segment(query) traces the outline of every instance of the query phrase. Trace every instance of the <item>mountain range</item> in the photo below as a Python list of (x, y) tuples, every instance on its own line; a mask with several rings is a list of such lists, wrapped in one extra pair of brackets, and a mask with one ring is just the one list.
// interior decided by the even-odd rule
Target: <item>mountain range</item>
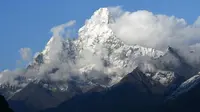
[[(8, 81), (0, 82), (0, 94), (4, 95), (8, 101), (12, 109), (16, 112), (66, 112), (98, 112), (102, 111), (109, 112), (129, 112), (133, 111), (140, 112), (144, 112), (148, 111), (153, 112), (164, 112), (168, 110), (176, 112), (180, 111), (185, 112), (194, 109), (198, 109), (196, 106), (199, 98), (198, 94), (200, 89), (199, 64), (190, 64), (182, 54), (180, 49), (169, 46), (165, 51), (138, 45), (131, 45), (126, 43), (116, 36), (111, 27), (111, 25), (115, 22), (115, 18), (109, 8), (100, 8), (87, 20), (84, 26), (79, 29), (77, 39), (63, 38), (63, 34), (53, 35), (45, 47), (44, 50), (36, 55), (31, 63), (24, 69), (19, 71), (19, 75), (15, 75), (12, 79), (13, 82)], [(0, 73), (0, 78), (9, 71), (6, 70)], [(191, 54), (195, 52), (187, 51)]]

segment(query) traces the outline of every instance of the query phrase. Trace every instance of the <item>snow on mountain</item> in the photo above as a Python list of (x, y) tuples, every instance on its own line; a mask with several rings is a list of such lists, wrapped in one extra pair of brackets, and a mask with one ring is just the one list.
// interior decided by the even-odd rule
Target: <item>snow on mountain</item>
[[(174, 68), (180, 64), (179, 62), (180, 60), (175, 56), (167, 52), (162, 51), (151, 48), (144, 47), (137, 45), (131, 45), (127, 44), (115, 35), (113, 31), (110, 26), (115, 22), (111, 12), (108, 8), (100, 8), (86, 21), (84, 26), (79, 29), (78, 34), (78, 39), (74, 40), (69, 39), (65, 39), (60, 36), (53, 36), (49, 41), (46, 46), (44, 50), (36, 56), (31, 64), (27, 67), (27, 71), (25, 75), (32, 74), (31, 77), (34, 77), (32, 81), (37, 80), (43, 78), (48, 78), (58, 80), (71, 80), (71, 77), (79, 77), (79, 79), (85, 82), (90, 86), (94, 85), (111, 86), (117, 83), (127, 74), (131, 72), (134, 68), (139, 67), (146, 75), (151, 77), (154, 80), (166, 86), (172, 83), (176, 77), (171, 69), (167, 69), (170, 67)], [(65, 88), (67, 88), (66, 84), (60, 84)], [(104, 81), (98, 81), (103, 79), (107, 79)], [(174, 62), (177, 62), (174, 66)], [(46, 87), (46, 84), (43, 85)]]
[[(115, 36), (115, 35), (110, 27), (113, 21), (112, 15), (108, 8), (101, 8), (95, 12), (91, 19), (87, 20), (85, 25), (79, 30), (79, 38), (75, 42), (79, 51), (79, 54), (82, 55), (82, 54), (85, 50), (89, 50), (90, 51), (95, 55), (99, 56), (99, 58), (103, 60), (104, 69), (106, 66), (107, 72), (111, 72), (116, 70), (119, 69), (125, 69), (129, 67), (134, 64), (135, 59), (142, 56), (147, 56), (153, 58), (157, 58), (163, 55), (163, 52), (151, 48), (147, 48), (137, 45), (130, 45), (126, 44), (121, 40)], [(123, 74), (124, 75), (132, 71), (134, 67), (131, 67), (130, 71), (124, 70), (122, 71), (127, 71), (127, 72)], [(122, 75), (121, 72), (119, 75)]]
[(108, 8), (101, 8), (96, 11), (90, 19), (86, 21), (85, 25), (79, 29), (79, 38), (74, 41), (68, 39), (66, 40), (60, 37), (52, 37), (48, 43), (43, 51), (36, 59), (41, 58), (36, 62), (42, 62), (46, 64), (55, 61), (61, 63), (65, 63), (70, 60), (74, 62), (76, 67), (81, 74), (88, 73), (94, 70), (101, 71), (106, 74), (114, 74), (115, 79), (112, 80), (120, 79), (126, 74), (133, 70), (136, 58), (146, 56), (153, 58), (157, 58), (165, 54), (161, 51), (156, 50), (152, 48), (147, 48), (137, 45), (128, 45), (115, 36), (115, 35), (110, 27), (113, 21), (112, 15)]
[(166, 71), (159, 71), (152, 77), (153, 79), (154, 80), (161, 83), (162, 84), (166, 86), (167, 86), (172, 82), (174, 82), (172, 81), (176, 78), (174, 72)]
[(59, 37), (52, 37), (47, 44), (45, 48), (42, 52), (44, 61), (44, 63), (50, 63), (50, 61), (58, 61), (62, 62), (62, 63), (67, 61), (69, 60), (73, 60), (75, 57), (75, 48), (73, 42), (69, 39), (64, 40), (63, 38)]
[(198, 74), (190, 78), (181, 84), (176, 90), (177, 91), (174, 91), (170, 97), (170, 98), (174, 98), (179, 95), (183, 93), (187, 92), (198, 84), (200, 83), (200, 74)]
[[(44, 68), (44, 65), (49, 65), (45, 69), (46, 72), (41, 73), (48, 73), (57, 67), (59, 72), (59, 68), (62, 63), (71, 63), (73, 67), (78, 70), (80, 74), (88, 74), (92, 71), (100, 71), (104, 74), (108, 74), (108, 77), (112, 79), (111, 85), (116, 83), (125, 75), (133, 70), (137, 66), (136, 59), (142, 57), (146, 56), (155, 59), (160, 57), (164, 55), (164, 52), (156, 50), (152, 48), (147, 48), (137, 45), (131, 45), (125, 44), (121, 39), (117, 38), (110, 27), (110, 25), (114, 22), (111, 13), (108, 8), (101, 8), (96, 11), (90, 19), (86, 21), (85, 25), (81, 28), (80, 28), (78, 33), (79, 37), (77, 40), (73, 41), (69, 39), (64, 39), (61, 37), (52, 37), (47, 44), (44, 50), (36, 56), (32, 64), (30, 64), (28, 68), (35, 68), (39, 71)], [(67, 65), (65, 68), (67, 69)]]

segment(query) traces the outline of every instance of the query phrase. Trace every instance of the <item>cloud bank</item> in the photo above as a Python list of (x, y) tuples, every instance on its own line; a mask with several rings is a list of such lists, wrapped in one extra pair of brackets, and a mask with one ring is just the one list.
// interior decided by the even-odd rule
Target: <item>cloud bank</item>
[(195, 24), (189, 24), (182, 18), (178, 18), (174, 16), (169, 16), (161, 14), (155, 14), (151, 12), (144, 10), (140, 10), (135, 12), (131, 12), (125, 11), (119, 7), (112, 7), (111, 9), (110, 7), (111, 13), (115, 14), (115, 21), (111, 26), (112, 29), (118, 38), (129, 44), (136, 44), (144, 46), (158, 49), (163, 50), (170, 46), (174, 47), (187, 46), (196, 45), (194, 44), (200, 43), (200, 17), (193, 23)]

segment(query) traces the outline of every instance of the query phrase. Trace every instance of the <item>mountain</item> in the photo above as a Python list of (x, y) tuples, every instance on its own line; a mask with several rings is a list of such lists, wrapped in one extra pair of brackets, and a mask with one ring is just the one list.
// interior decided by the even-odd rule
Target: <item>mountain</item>
[(200, 74), (196, 75), (190, 78), (181, 84), (176, 90), (176, 91), (173, 92), (170, 98), (172, 99), (175, 98), (180, 95), (189, 92), (187, 91), (191, 91), (189, 90), (193, 88), (200, 83), (200, 75), (198, 75)]
[(20, 91), (13, 95), (8, 101), (12, 109), (16, 112), (37, 112), (41, 110), (58, 106), (61, 103), (71, 98), (80, 94), (82, 94), (87, 91), (89, 92), (100, 91), (104, 89), (104, 87), (99, 86), (95, 86), (91, 87), (88, 85), (81, 85), (85, 87), (83, 88), (80, 87), (82, 86), (76, 86), (79, 85), (76, 81), (70, 81), (63, 83), (66, 84), (67, 82), (67, 90), (60, 88), (61, 86), (62, 88), (61, 84), (59, 85), (57, 81), (55, 82), (48, 82), (48, 84), (47, 86), (47, 82), (43, 81), (39, 81), (41, 82), (34, 82), (30, 83), (24, 88)]
[[(114, 21), (110, 12), (108, 8), (101, 8), (92, 14), (94, 15), (86, 23), (83, 27), (79, 29), (79, 36), (78, 40), (64, 39), (58, 36), (59, 37), (52, 37), (47, 44), (42, 52), (35, 56), (33, 62), (29, 64), (23, 75), (14, 79), (19, 84), (13, 85), (16, 89), (10, 94), (7, 96), (12, 96), (12, 95), (26, 86), (30, 83), (43, 79), (48, 80), (63, 80), (64, 83), (67, 80), (73, 80), (74, 77), (80, 77), (78, 82), (90, 83), (90, 86), (95, 85), (107, 86), (111, 86), (117, 83), (127, 74), (131, 72), (134, 67), (136, 67), (135, 62), (138, 58), (147, 56), (154, 59), (159, 57), (163, 55), (163, 52), (156, 50), (152, 48), (147, 48), (137, 45), (128, 45), (115, 36), (109, 25)], [(66, 84), (62, 84), (67, 87), (67, 82)], [(169, 75), (174, 73), (170, 73)], [(92, 74), (96, 74), (95, 76)]]
[(167, 111), (166, 112), (170, 111), (171, 112), (188, 112), (192, 110), (192, 111), (197, 112), (199, 111), (199, 109), (198, 105), (200, 101), (200, 95), (199, 97), (200, 91), (200, 84), (199, 75), (196, 75), (181, 84), (179, 88), (166, 99), (162, 107), (163, 108)]
[[(119, 82), (124, 76), (132, 71), (135, 67), (139, 66), (143, 72), (164, 85), (167, 85), (175, 80), (175, 74), (182, 74), (182, 69), (178, 70), (180, 66), (175, 66), (168, 61), (174, 62), (172, 61), (177, 60), (177, 64), (181, 66), (186, 63), (182, 63), (182, 58), (178, 57), (171, 49), (166, 52), (157, 50), (152, 48), (148, 48), (137, 45), (128, 45), (118, 38), (116, 36), (110, 27), (110, 26), (114, 21), (112, 14), (109, 10), (109, 8), (101, 8), (96, 11), (90, 19), (86, 21), (85, 25), (78, 30), (79, 38), (75, 40), (66, 39), (66, 40), (59, 37), (52, 37), (43, 51), (35, 58), (33, 63), (27, 68), (35, 68), (41, 74), (51, 74), (53, 69), (57, 71), (53, 71), (55, 73), (60, 71), (63, 72), (63, 66), (69, 69), (66, 74), (73, 74), (74, 70), (80, 76), (84, 76), (85, 80), (89, 80), (98, 79), (102, 77), (109, 79), (110, 80), (101, 86), (111, 86)], [(161, 74), (165, 74), (164, 78), (161, 79)], [(95, 77), (90, 74), (95, 74), (100, 74)], [(48, 68), (43, 69), (46, 65)], [(174, 60), (170, 59), (173, 57)]]
[[(43, 109), (52, 107), (56, 106), (63, 101), (67, 100), (68, 99), (77, 94), (79, 94), (77, 89), (77, 91), (76, 91), (72, 89), (68, 91), (68, 92), (64, 92), (57, 90), (59, 91), (53, 90), (55, 91), (51, 91), (42, 87), (42, 86), (38, 84), (30, 83), (21, 91), (17, 93), (7, 101), (10, 103), (11, 108), (15, 110), (15, 112), (33, 112), (38, 111)], [(70, 91), (70, 93), (67, 93), (69, 92)], [(25, 108), (20, 108), (23, 107)], [(26, 108), (28, 109), (23, 109)]]
[[(109, 8), (100, 8), (86, 21), (84, 26), (79, 29), (78, 34), (78, 38), (74, 40), (68, 38), (66, 39), (61, 36), (63, 35), (53, 35), (42, 52), (38, 53), (27, 67), (18, 73), (13, 75), (13, 77), (9, 77), (7, 82), (2, 78), (11, 72), (8, 71), (0, 72), (0, 94), (4, 95), (9, 102), (12, 108), (17, 112), (29, 111), (34, 112), (44, 110), (48, 108), (55, 109), (66, 109), (74, 111), (72, 107), (77, 106), (86, 111), (91, 111), (95, 109), (101, 111), (100, 107), (104, 107), (111, 111), (116, 107), (115, 110), (137, 109), (142, 111), (148, 108), (148, 109), (153, 111), (159, 103), (163, 104), (162, 101), (167, 97), (179, 90), (183, 86), (182, 83), (197, 74), (199, 71), (198, 67), (190, 64), (180, 52), (180, 50), (169, 46), (165, 51), (163, 51), (138, 45), (131, 45), (126, 43), (116, 36), (111, 27), (115, 20)], [(88, 108), (90, 104), (93, 109)], [(103, 105), (103, 101), (108, 102)], [(127, 105), (124, 104), (125, 101)]]

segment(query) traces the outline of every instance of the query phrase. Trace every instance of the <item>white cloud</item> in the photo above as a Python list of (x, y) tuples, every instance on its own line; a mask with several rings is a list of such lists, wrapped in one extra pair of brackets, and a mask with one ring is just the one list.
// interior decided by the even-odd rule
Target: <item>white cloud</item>
[(76, 23), (76, 21), (74, 20), (72, 20), (68, 22), (54, 27), (51, 29), (52, 34), (53, 32), (53, 37), (58, 37), (62, 36), (65, 32), (65, 28), (71, 27), (75, 25)]
[[(72, 33), (72, 30), (68, 29), (66, 31), (66, 28), (74, 26), (76, 22), (75, 20), (72, 20), (68, 22), (54, 27), (51, 30), (51, 31), (53, 34), (52, 38), (50, 40), (47, 44), (46, 48), (45, 49), (45, 53), (43, 54), (48, 55), (48, 60), (49, 58), (52, 62), (53, 63), (59, 63), (59, 59), (58, 54), (62, 52), (59, 52), (64, 50), (62, 50), (63, 48), (63, 43), (65, 42), (65, 38), (70, 36), (70, 33)], [(47, 53), (49, 54), (46, 54)]]
[(121, 8), (121, 6), (117, 6), (115, 7), (108, 7), (109, 10), (112, 15), (112, 19), (113, 17), (114, 19), (120, 17), (124, 12)]
[(164, 50), (162, 49), (166, 49), (168, 45), (174, 47), (185, 46), (189, 46), (200, 42), (200, 26), (196, 26), (199, 24), (199, 19), (194, 23), (195, 25), (191, 25), (187, 23), (184, 19), (175, 17), (176, 16), (170, 16), (159, 14), (154, 14), (151, 12), (145, 10), (141, 10), (134, 12), (123, 11), (123, 10), (118, 7), (111, 11), (114, 13), (117, 13), (112, 11), (116, 11), (122, 13), (116, 18), (115, 19), (115, 23), (111, 25), (111, 27), (116, 35), (118, 37), (122, 40), (129, 44), (136, 44), (140, 45), (154, 48)]
[(17, 69), (12, 71), (8, 70), (4, 70), (3, 72), (0, 72), (0, 84), (7, 83), (8, 82), (13, 85), (18, 84), (16, 80), (15, 79), (16, 77), (21, 75), (25, 73), (25, 70), (21, 69)]
[(200, 15), (194, 23), (194, 25), (199, 26), (200, 26)]
[[(162, 14), (155, 14), (151, 12), (145, 10), (141, 10), (134, 12), (130, 12), (122, 10), (120, 7), (113, 7), (111, 11), (114, 15), (118, 14), (120, 16), (113, 16), (115, 17), (115, 21), (114, 23), (110, 25), (111, 29), (113, 30), (117, 37), (124, 41), (125, 43), (130, 44), (137, 44), (142, 46), (149, 47), (161, 50), (166, 50), (167, 47), (170, 46), (174, 48), (179, 49), (179, 53), (184, 57), (187, 62), (194, 66), (198, 65), (200, 62), (200, 15), (197, 19), (194, 23), (195, 24), (189, 24), (182, 18), (178, 18), (174, 16), (169, 16)], [(191, 54), (191, 51), (195, 51), (193, 52)]]
[(23, 61), (30, 61), (32, 57), (32, 50), (29, 48), (21, 48), (19, 51), (20, 54)]

